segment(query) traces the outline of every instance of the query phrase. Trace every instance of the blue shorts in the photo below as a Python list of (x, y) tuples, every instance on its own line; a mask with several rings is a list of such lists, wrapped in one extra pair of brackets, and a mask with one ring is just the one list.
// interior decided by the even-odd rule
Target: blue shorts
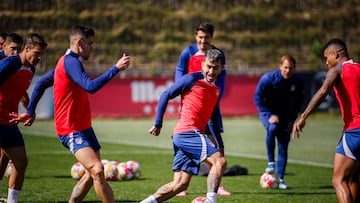
[(343, 134), (340, 139), (336, 149), (336, 153), (338, 153), (355, 160), (360, 160), (360, 128), (356, 128), (358, 129), (349, 130), (345, 130), (344, 129)]
[(101, 147), (97, 139), (94, 131), (92, 127), (88, 128), (88, 129), (68, 134), (69, 135), (62, 136), (58, 136), (60, 140), (60, 142), (74, 154), (80, 149), (83, 148), (87, 147), (91, 147), (95, 152), (99, 150)]
[(22, 135), (16, 123), (13, 125), (0, 125), (0, 146), (1, 148), (8, 147), (16, 147), (25, 146), (24, 140)]
[(203, 135), (200, 131), (194, 130), (189, 131), (173, 135), (172, 141), (173, 139), (174, 157), (174, 161), (172, 169), (174, 171), (179, 170), (188, 172), (194, 174), (192, 175), (197, 175), (199, 170), (200, 164), (203, 161), (208, 157), (217, 152), (218, 150), (209, 138), (204, 134)]

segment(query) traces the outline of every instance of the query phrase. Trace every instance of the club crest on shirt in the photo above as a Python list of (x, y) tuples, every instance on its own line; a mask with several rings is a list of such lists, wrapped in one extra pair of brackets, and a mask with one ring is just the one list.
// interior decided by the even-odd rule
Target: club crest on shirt
[(76, 144), (82, 144), (83, 141), (82, 138), (76, 138), (75, 141)]

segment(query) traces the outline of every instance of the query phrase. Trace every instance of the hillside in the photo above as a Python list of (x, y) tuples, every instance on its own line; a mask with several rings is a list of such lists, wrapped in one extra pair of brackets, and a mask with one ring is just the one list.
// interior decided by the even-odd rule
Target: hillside
[(227, 66), (229, 73), (234, 74), (262, 72), (266, 69), (276, 68), (281, 55), (289, 53), (296, 57), (299, 69), (318, 69), (323, 66), (321, 59), (321, 48), (326, 41), (334, 37), (345, 39), (349, 46), (350, 54), (356, 60), (360, 59), (360, 23), (360, 3), (356, 0), (343, 1), (339, 0), (295, 0), (291, 1), (279, 0), (219, 0), (215, 1), (201, 0), (197, 1), (185, 0), (86, 0), (34, 0), (30, 1), (16, 0), (2, 0), (0, 7), (0, 30), (17, 33), (25, 36), (28, 32), (37, 32), (44, 36), (49, 44), (48, 52), (41, 66), (41, 73), (53, 67), (58, 57), (68, 46), (68, 33), (72, 25), (80, 24), (95, 28), (96, 35), (93, 55), (87, 63), (91, 72), (102, 72), (114, 63), (116, 58), (123, 52), (129, 53), (133, 56), (132, 69), (126, 72), (135, 75), (162, 75), (173, 74), (178, 56), (184, 47), (195, 42), (193, 29), (200, 21), (209, 21), (215, 25), (215, 31), (213, 43), (224, 50), (227, 56)]

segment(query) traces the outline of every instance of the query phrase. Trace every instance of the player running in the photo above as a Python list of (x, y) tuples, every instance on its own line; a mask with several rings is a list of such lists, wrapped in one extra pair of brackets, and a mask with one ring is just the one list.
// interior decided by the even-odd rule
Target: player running
[(211, 167), (207, 180), (208, 188), (206, 195), (210, 203), (216, 203), (218, 187), (219, 187), (226, 164), (226, 159), (220, 154), (219, 150), (206, 134), (206, 127), (209, 120), (213, 121), (209, 124), (209, 128), (215, 128), (214, 132), (219, 132), (219, 128), (217, 120), (219, 115), (215, 108), (220, 96), (220, 88), (214, 84), (222, 69), (222, 56), (221, 52), (215, 49), (211, 49), (205, 54), (205, 59), (202, 64), (202, 72), (197, 72), (183, 76), (181, 79), (174, 83), (171, 87), (164, 91), (159, 100), (155, 123), (153, 127), (148, 132), (155, 136), (159, 135), (162, 127), (163, 117), (169, 100), (181, 94), (181, 110), (179, 119), (173, 131), (172, 137), (174, 150), (173, 175), (173, 180), (159, 188), (154, 194), (142, 201), (142, 203), (153, 203), (162, 202), (171, 198), (180, 192), (186, 190), (189, 185), (192, 175), (196, 175), (199, 169), (200, 163), (204, 161), (208, 163)]

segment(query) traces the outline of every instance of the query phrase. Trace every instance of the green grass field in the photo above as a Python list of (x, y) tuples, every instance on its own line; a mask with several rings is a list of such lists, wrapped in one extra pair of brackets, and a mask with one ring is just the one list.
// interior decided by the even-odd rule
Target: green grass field
[[(335, 194), (331, 184), (332, 170), (332, 163), (335, 147), (338, 141), (342, 127), (341, 118), (337, 115), (316, 115), (310, 118), (301, 138), (291, 141), (289, 152), (289, 162), (285, 179), (294, 189), (288, 190), (264, 190), (259, 187), (259, 179), (266, 166), (265, 154), (265, 131), (256, 117), (224, 118), (225, 133), (223, 135), (225, 146), (225, 151), (229, 166), (237, 164), (249, 169), (249, 174), (244, 176), (224, 177), (222, 183), (233, 194), (229, 196), (218, 196), (218, 203), (224, 203), (289, 202), (293, 203), (298, 202), (337, 202)], [(171, 118), (165, 121), (162, 133), (159, 137), (154, 137), (146, 133), (153, 123), (152, 119), (94, 119), (93, 126), (102, 146), (101, 153), (103, 159), (125, 161), (133, 159), (138, 161), (142, 167), (142, 174), (140, 179), (131, 181), (118, 181), (110, 182), (114, 192), (117, 202), (138, 202), (152, 193), (161, 185), (172, 179), (171, 167), (172, 163), (172, 148), (170, 136), (176, 121)], [(70, 168), (77, 160), (61, 145), (56, 137), (52, 120), (38, 120), (30, 127), (20, 126), (25, 138), (29, 162), (26, 177), (21, 195), (21, 202), (66, 202), (76, 181), (70, 177)], [(186, 197), (175, 197), (166, 202), (174, 202), (184, 203), (189, 202), (197, 196), (206, 195), (206, 178), (196, 176), (192, 180)], [(87, 196), (84, 202), (100, 202), (93, 189)], [(7, 192), (7, 178), (4, 178), (3, 183), (0, 187), (0, 196), (5, 196)]]

